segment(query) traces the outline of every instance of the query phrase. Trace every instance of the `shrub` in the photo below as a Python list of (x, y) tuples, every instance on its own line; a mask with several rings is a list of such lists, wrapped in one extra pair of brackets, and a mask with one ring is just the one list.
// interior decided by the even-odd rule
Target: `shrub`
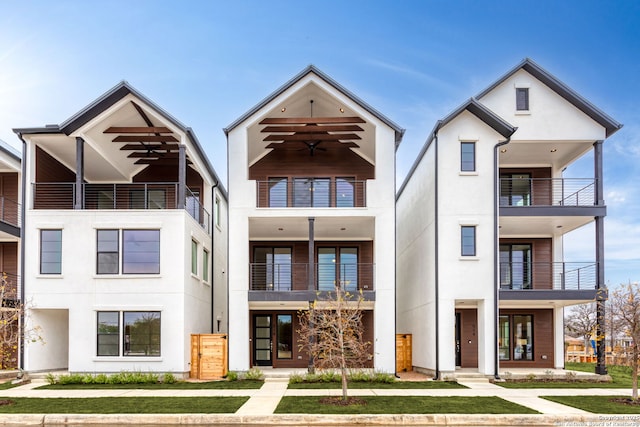
[(381, 383), (391, 383), (395, 382), (395, 376), (391, 374), (383, 372), (374, 372), (373, 377), (373, 381)]
[(296, 384), (303, 383), (305, 382), (305, 378), (304, 376), (300, 374), (295, 373), (289, 376), (289, 383), (292, 384)]
[(171, 373), (165, 373), (163, 376), (162, 381), (163, 383), (168, 384), (173, 384), (177, 382), (177, 380), (175, 376)]
[(250, 370), (246, 372), (245, 377), (246, 380), (261, 380), (265, 377), (264, 376), (262, 372), (259, 368), (255, 368), (255, 367), (250, 369)]
[(45, 377), (45, 379), (49, 385), (53, 385), (56, 384), (57, 381), (55, 376), (51, 373), (47, 373)]
[(57, 379), (57, 383), (62, 385), (71, 384), (80, 384), (82, 383), (83, 375), (79, 374), (71, 374), (67, 375), (60, 375)]
[(237, 381), (239, 378), (239, 376), (237, 372), (233, 371), (229, 371), (226, 376), (227, 380), (230, 381)]

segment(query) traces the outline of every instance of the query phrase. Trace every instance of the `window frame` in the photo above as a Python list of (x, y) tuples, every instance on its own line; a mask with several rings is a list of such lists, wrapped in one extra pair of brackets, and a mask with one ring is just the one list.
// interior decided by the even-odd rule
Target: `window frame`
[[(103, 311), (96, 311), (96, 357), (116, 357), (120, 356), (120, 346), (121, 340), (120, 336), (121, 326), (121, 317), (119, 311), (109, 311), (107, 310)], [(100, 333), (100, 327), (101, 322), (100, 320), (101, 314), (107, 314), (111, 314), (115, 313), (117, 322), (117, 333)], [(116, 335), (116, 342), (117, 354), (100, 354), (101, 342), (100, 336), (113, 336)], [(113, 346), (113, 344), (109, 343), (107, 344)]]
[[(476, 141), (460, 141), (460, 172), (476, 172)], [(470, 147), (472, 148), (470, 153), (465, 151), (465, 147)], [(471, 154), (472, 159), (466, 159), (466, 155)]]
[[(122, 269), (121, 267), (122, 274), (134, 275), (147, 274), (160, 274), (160, 258), (161, 247), (160, 249), (161, 242), (160, 229), (122, 229)], [(127, 243), (125, 234), (129, 233), (132, 232), (153, 232), (157, 233), (157, 261), (154, 261), (153, 265), (157, 265), (157, 269), (154, 271), (129, 271), (124, 267), (133, 263), (126, 261), (128, 253), (127, 250)]]
[(198, 274), (198, 242), (192, 238), (191, 243), (191, 274), (197, 276)]
[[(499, 354), (500, 361), (506, 361), (518, 363), (522, 363), (534, 361), (535, 347), (534, 337), (535, 323), (535, 318), (534, 314), (528, 313), (512, 313), (508, 314), (500, 314), (498, 319), (506, 319), (507, 331), (507, 342), (499, 347), (507, 350), (506, 356)], [(528, 318), (529, 322), (524, 322), (530, 324), (530, 344), (525, 343), (525, 351), (520, 352), (521, 355), (525, 355), (525, 357), (517, 358), (515, 357), (516, 351), (516, 347), (524, 344), (520, 343), (516, 344), (516, 340), (522, 340), (525, 338), (518, 338), (514, 335), (517, 334), (515, 320), (516, 317), (523, 318)], [(530, 346), (530, 350), (526, 352), (526, 346)]]
[[(96, 275), (120, 275), (120, 242), (121, 238), (119, 229), (96, 229)], [(100, 236), (101, 232), (116, 232), (116, 243), (117, 247), (115, 252), (111, 251), (100, 251)], [(113, 254), (116, 253), (116, 272), (100, 272), (100, 254)]]
[(530, 111), (530, 92), (528, 87), (516, 87), (516, 112), (526, 112)]
[[(294, 346), (293, 340), (294, 328), (294, 316), (289, 313), (278, 313), (276, 316), (276, 359), (283, 360), (293, 360)], [(282, 336), (280, 326), (281, 324), (280, 319), (288, 316), (289, 320), (290, 333), (289, 339), (291, 340), (287, 343), (289, 346), (289, 357), (282, 357), (280, 348)]]
[[(162, 342), (161, 337), (162, 330), (161, 313), (160, 311), (140, 311), (130, 310), (121, 312), (122, 320), (122, 357), (161, 357), (162, 353), (161, 342)], [(157, 354), (150, 353), (141, 355), (139, 354), (134, 354), (131, 350), (132, 341), (131, 336), (132, 336), (131, 332), (127, 333), (127, 314), (132, 314), (135, 313), (150, 313), (157, 314), (157, 318), (159, 322), (157, 338)], [(148, 345), (152, 344), (152, 340), (150, 337)]]
[[(39, 267), (39, 274), (44, 275), (62, 275), (62, 229), (40, 229)], [(55, 261), (45, 261), (44, 254), (57, 254)], [(58, 239), (45, 239), (45, 235), (54, 234), (52, 233), (57, 233)], [(45, 246), (49, 246), (51, 244), (56, 244), (56, 250), (45, 250)], [(56, 268), (49, 270), (50, 266), (58, 266)], [(42, 267), (49, 266), (46, 268)]]
[(203, 250), (202, 255), (203, 253), (202, 262), (202, 280), (205, 282), (209, 282), (209, 271), (210, 253), (207, 249), (203, 247)]
[[(476, 231), (477, 226), (473, 225), (463, 225), (460, 227), (461, 233), (461, 256), (466, 257), (473, 257), (477, 256), (477, 229)], [(469, 242), (465, 242), (465, 238), (472, 238), (472, 251), (469, 253), (466, 252), (465, 248), (469, 248), (470, 245)], [(465, 230), (473, 231), (471, 236), (465, 236)]]
[(221, 204), (220, 197), (216, 195), (215, 200), (214, 212), (215, 218), (215, 224), (217, 227), (221, 227), (221, 217), (220, 219), (221, 213), (221, 209), (220, 202)]

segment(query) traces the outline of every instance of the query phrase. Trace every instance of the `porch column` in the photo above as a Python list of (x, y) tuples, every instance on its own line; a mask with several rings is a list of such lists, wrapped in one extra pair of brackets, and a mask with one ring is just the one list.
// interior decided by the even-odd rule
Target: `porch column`
[[(604, 215), (599, 215), (595, 217), (596, 265), (597, 292), (596, 295), (597, 315), (596, 332), (597, 354), (597, 360), (595, 370), (596, 374), (605, 375), (607, 374), (605, 351), (606, 353), (605, 340), (605, 304), (607, 297), (607, 291), (605, 283), (604, 270)], [(603, 156), (602, 145), (603, 141), (596, 141), (594, 144), (594, 163), (595, 187), (595, 201), (597, 206), (604, 206), (603, 181)]]
[(186, 156), (185, 145), (181, 144), (179, 146), (178, 176), (178, 192), (177, 209), (185, 209), (186, 189)]
[(315, 217), (309, 217), (308, 220), (309, 227), (308, 250), (308, 291), (315, 291), (315, 250), (314, 229), (314, 225)]
[(80, 137), (76, 137), (76, 171), (75, 194), (74, 209), (78, 210), (83, 209), (83, 193), (84, 167), (84, 140)]

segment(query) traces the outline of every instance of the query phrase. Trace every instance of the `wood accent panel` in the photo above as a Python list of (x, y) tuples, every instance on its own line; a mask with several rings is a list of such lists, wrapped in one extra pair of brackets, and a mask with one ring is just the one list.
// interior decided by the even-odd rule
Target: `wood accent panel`
[(102, 133), (172, 133), (172, 131), (166, 127), (110, 127)]
[(477, 309), (456, 309), (456, 313), (460, 313), (460, 335), (461, 357), (461, 368), (478, 368), (478, 343), (477, 320)]
[(120, 135), (113, 139), (112, 142), (178, 142), (179, 140), (175, 137), (171, 135)]
[(551, 168), (500, 168), (500, 174), (529, 174), (533, 180), (531, 198), (532, 196), (531, 204), (535, 206), (536, 205), (550, 206), (552, 203), (552, 191)]
[(121, 150), (125, 151), (128, 150), (179, 150), (179, 144), (145, 144), (139, 143), (137, 144), (126, 144), (119, 148)]
[(63, 182), (75, 182), (76, 177), (75, 172), (69, 169), (50, 155), (40, 147), (36, 146), (35, 155), (36, 153), (36, 182), (62, 183)]
[[(554, 350), (554, 332), (553, 309), (500, 309), (500, 315), (533, 315), (533, 361), (499, 361), (502, 368), (512, 367), (511, 368), (521, 367), (534, 368), (553, 368), (555, 355)], [(545, 359), (541, 358), (544, 356), (548, 357)]]
[(292, 132), (303, 133), (326, 132), (363, 131), (364, 129), (357, 125), (348, 125), (317, 125), (295, 126), (267, 126), (260, 131), (264, 133), (275, 132)]
[[(133, 177), (133, 182), (178, 182), (178, 166), (177, 163), (174, 165), (164, 165), (154, 164), (150, 165)], [(203, 190), (204, 186), (203, 179), (194, 169), (188, 167), (186, 171), (186, 185), (192, 191), (196, 190), (200, 192), (199, 200), (202, 205), (204, 198)]]
[(273, 150), (249, 168), (249, 180), (265, 180), (272, 177), (353, 177), (357, 180), (375, 179), (375, 167), (370, 163), (349, 149), (329, 149), (325, 151), (316, 150), (313, 156), (310, 156), (308, 148), (301, 144), (300, 150)]
[(500, 239), (500, 244), (531, 244), (532, 250), (532, 262), (533, 270), (532, 275), (533, 289), (553, 289), (553, 269), (554, 271), (552, 240), (551, 238), (533, 238), (531, 239)]
[(18, 249), (17, 242), (2, 242), (0, 245), (0, 272), (14, 275), (18, 275)]
[(345, 134), (314, 133), (310, 134), (304, 133), (306, 134), (280, 135), (269, 135), (264, 138), (263, 141), (300, 141), (307, 142), (311, 140), (316, 141), (331, 141), (350, 140), (355, 139), (360, 140), (361, 138), (359, 135), (351, 133)]
[(366, 123), (366, 120), (356, 116), (354, 117), (294, 117), (272, 118), (266, 118), (261, 121), (260, 124), (320, 124), (327, 123), (325, 124), (342, 123)]
[(14, 172), (10, 172), (8, 173), (0, 173), (0, 196), (4, 198), (5, 202), (0, 205), (0, 220), (15, 225), (19, 224), (19, 211), (18, 207), (20, 201), (18, 191), (18, 174)]

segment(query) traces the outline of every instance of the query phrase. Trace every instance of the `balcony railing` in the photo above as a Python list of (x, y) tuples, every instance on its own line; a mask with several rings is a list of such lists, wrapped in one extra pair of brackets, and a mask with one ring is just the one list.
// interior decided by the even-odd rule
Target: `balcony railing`
[(500, 289), (507, 290), (594, 290), (597, 286), (596, 263), (580, 262), (500, 262)]
[[(96, 210), (111, 209), (115, 210), (134, 209), (147, 209), (152, 210), (177, 209), (178, 203), (178, 183), (137, 183), (117, 184), (113, 183), (99, 184), (82, 184), (83, 191), (83, 210)], [(74, 183), (33, 183), (33, 191), (34, 209), (54, 209), (59, 210), (74, 209), (76, 188)], [(185, 198), (185, 210), (209, 233), (210, 215), (207, 210), (202, 207), (198, 195), (187, 188)]]
[(257, 181), (257, 206), (263, 208), (305, 208), (309, 207), (334, 208), (366, 207), (366, 181), (357, 180), (346, 178), (295, 178), (291, 179), (283, 178), (273, 178), (265, 181)]
[(594, 206), (596, 202), (595, 191), (596, 183), (595, 179), (588, 178), (500, 178), (500, 206), (515, 206), (519, 207), (528, 206)]
[(0, 273), (3, 279), (0, 283), (0, 296), (2, 300), (1, 302), (3, 308), (7, 307), (14, 308), (16, 307), (21, 298), (21, 283), (20, 276), (14, 274), (4, 273)]
[(7, 223), (16, 227), (21, 227), (21, 204), (14, 201), (3, 196), (0, 196), (0, 221)]
[[(309, 263), (250, 263), (250, 290), (255, 291), (303, 291), (308, 290), (309, 276)], [(359, 290), (372, 291), (374, 278), (373, 272), (375, 264), (367, 263), (348, 264), (323, 263), (315, 265), (315, 290), (328, 291), (334, 290), (337, 282), (343, 289), (354, 292)]]

